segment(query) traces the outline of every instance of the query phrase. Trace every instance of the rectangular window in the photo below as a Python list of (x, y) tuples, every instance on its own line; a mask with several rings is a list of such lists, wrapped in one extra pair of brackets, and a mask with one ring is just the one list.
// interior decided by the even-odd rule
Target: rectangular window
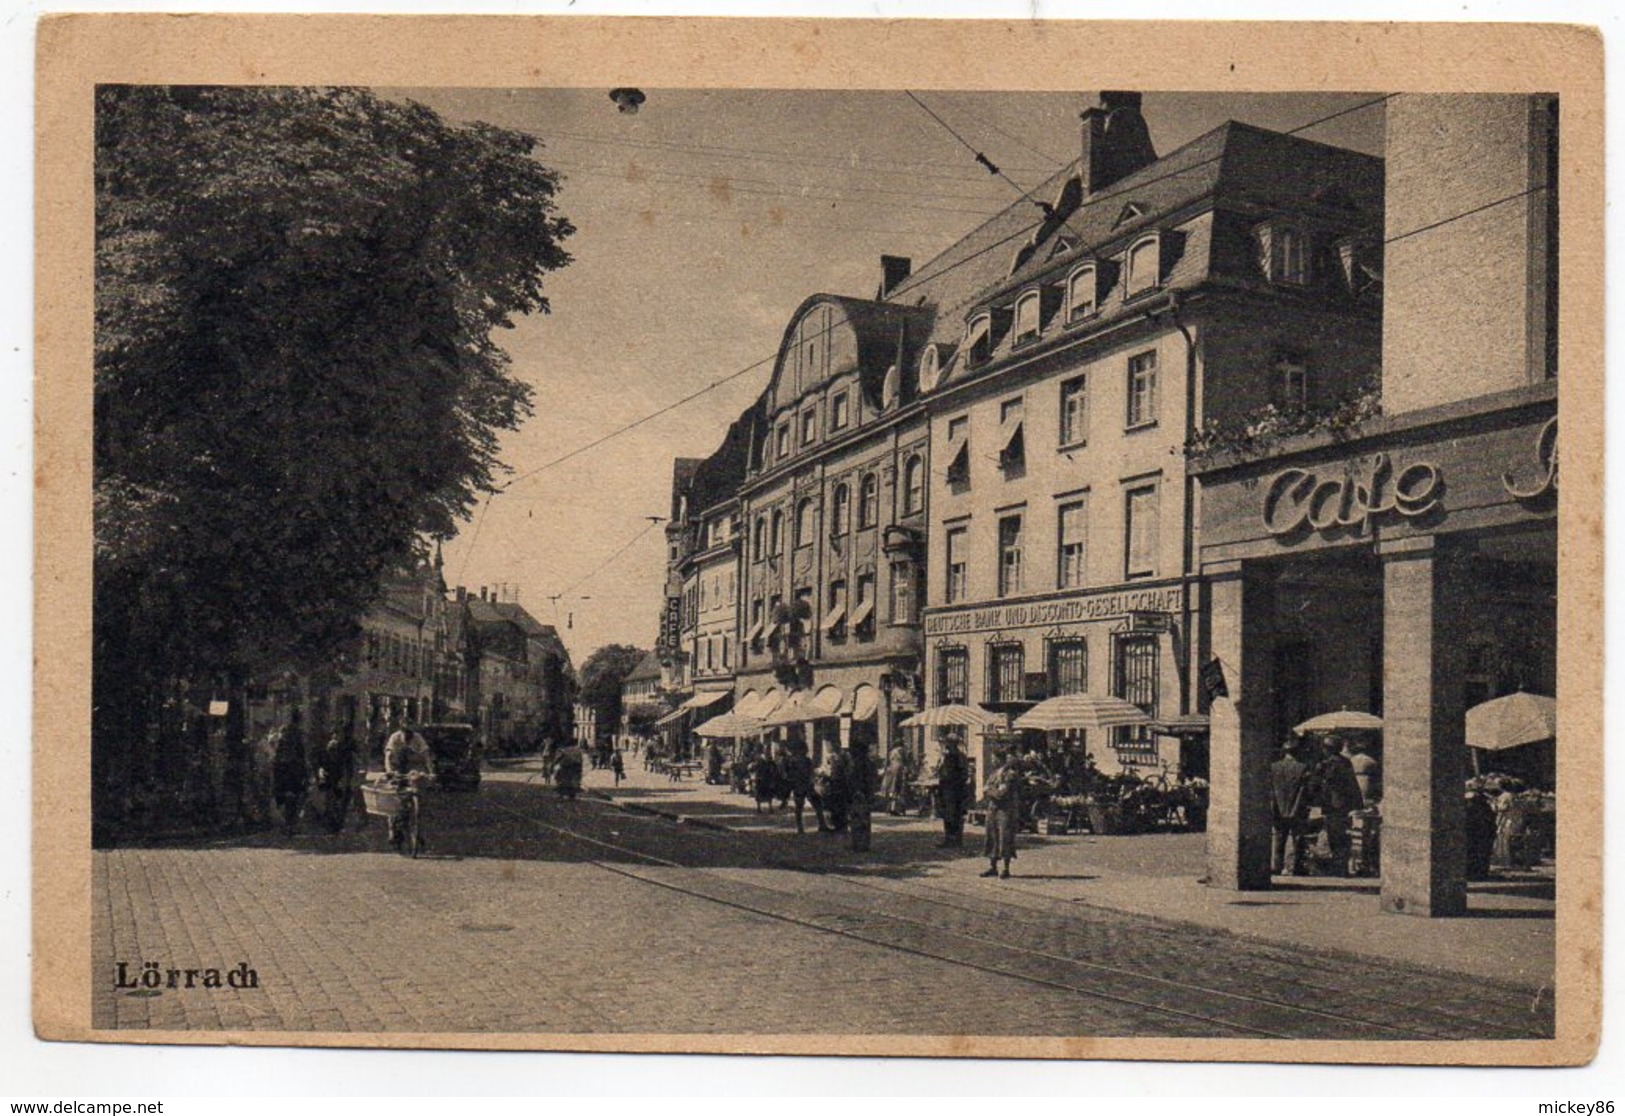
[(998, 563), (998, 593), (1002, 598), (1022, 591), (1022, 518), (1019, 514), (1000, 518), (998, 529), (999, 558)]
[(1128, 579), (1154, 576), (1156, 569), (1156, 554), (1159, 531), (1158, 491), (1155, 485), (1131, 489), (1125, 495), (1125, 574)]
[(1062, 383), (1060, 387), (1060, 445), (1064, 447), (1084, 444), (1087, 440), (1087, 378), (1081, 376)]
[(844, 429), (850, 421), (849, 408), (849, 396), (843, 392), (833, 397), (831, 402), (830, 421), (830, 430), (837, 431)]
[(1052, 696), (1072, 694), (1082, 694), (1087, 692), (1087, 649), (1085, 641), (1081, 639), (1054, 640), (1050, 645), (1050, 692)]
[(1019, 397), (1003, 401), (1000, 406), (1000, 422), (1002, 426), (1021, 419), (1023, 412), (1023, 397)]
[(801, 442), (803, 446), (811, 444), (815, 440), (817, 425), (817, 414), (815, 410), (808, 410), (801, 415)]
[(1024, 700), (1024, 648), (1021, 644), (994, 645), (990, 648), (988, 692), (990, 703), (1018, 702)]
[(788, 423), (783, 423), (777, 428), (776, 445), (777, 457), (782, 459), (789, 455), (789, 441), (790, 431)]
[(961, 647), (939, 649), (937, 664), (937, 704), (968, 704), (970, 700), (969, 689), (969, 650)]
[(1275, 364), (1276, 402), (1284, 408), (1301, 409), (1308, 405), (1308, 372), (1306, 362), (1299, 356), (1281, 356)]
[(967, 435), (968, 429), (968, 416), (960, 416), (949, 420), (947, 427), (948, 441), (953, 442)]
[(857, 576), (857, 601), (851, 623), (854, 636), (860, 641), (873, 639), (875, 632), (874, 615), (876, 582), (875, 573), (864, 573)]
[[(1115, 694), (1134, 704), (1149, 714), (1155, 715), (1158, 697), (1158, 644), (1155, 637), (1138, 636), (1120, 639), (1117, 645)], [(1136, 759), (1155, 760), (1155, 741), (1145, 726), (1117, 728), (1114, 744), (1124, 762), (1132, 762)]]
[(912, 562), (898, 561), (891, 564), (891, 608), (890, 623), (894, 625), (912, 625), (918, 622), (916, 603), (915, 570)]
[(1157, 353), (1153, 350), (1131, 357), (1128, 364), (1128, 403), (1127, 424), (1130, 428), (1152, 424), (1157, 421)]
[(821, 625), (823, 631), (831, 638), (837, 640), (844, 639), (846, 632), (847, 608), (847, 583), (843, 578), (829, 582), (827, 605)]
[(1083, 499), (1061, 505), (1058, 510), (1057, 588), (1081, 587), (1086, 584), (1087, 503)]
[(726, 634), (722, 638), (722, 666), (724, 670), (731, 669), (730, 655), (731, 653), (730, 642), (730, 638)]
[(946, 559), (945, 598), (948, 603), (965, 600), (967, 592), (967, 550), (968, 530), (963, 527), (949, 529), (946, 536)]

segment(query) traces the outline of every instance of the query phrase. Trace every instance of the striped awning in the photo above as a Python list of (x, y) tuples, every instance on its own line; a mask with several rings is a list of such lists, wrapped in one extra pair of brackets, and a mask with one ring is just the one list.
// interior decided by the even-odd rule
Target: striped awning
[(873, 719), (878, 709), (879, 695), (875, 688), (866, 684), (861, 684), (854, 690), (850, 703), (844, 712), (849, 710), (853, 720), (860, 721)]
[(1014, 723), (1015, 728), (1054, 731), (1078, 729), (1098, 731), (1111, 728), (1149, 724), (1152, 718), (1136, 705), (1120, 697), (1083, 694), (1069, 694), (1051, 698), (1038, 704), (1017, 718)]
[(1002, 716), (974, 707), (961, 704), (946, 704), (926, 709), (902, 722), (902, 727), (929, 727), (952, 726), (987, 728), (1000, 724), (1003, 720)]
[(736, 737), (757, 735), (765, 727), (759, 719), (741, 716), (735, 713), (727, 713), (708, 720), (693, 729), (695, 735), (703, 737)]
[(752, 688), (739, 697), (735, 704), (734, 713), (739, 716), (752, 717), (758, 716), (760, 706), (762, 702), (762, 695)]
[(710, 691), (696, 693), (683, 703), (681, 708), (688, 709), (695, 709), (704, 708), (715, 704), (731, 696), (731, 691)]

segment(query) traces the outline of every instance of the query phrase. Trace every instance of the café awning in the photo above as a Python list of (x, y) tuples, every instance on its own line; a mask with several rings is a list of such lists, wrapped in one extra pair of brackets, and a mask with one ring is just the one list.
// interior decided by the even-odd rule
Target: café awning
[(753, 689), (749, 689), (737, 699), (733, 712), (737, 715), (748, 717), (757, 717), (762, 700), (762, 695)]
[(672, 723), (685, 716), (688, 711), (685, 706), (680, 706), (659, 719), (655, 723), (656, 726), (664, 726)]
[(1299, 733), (1347, 731), (1353, 730), (1376, 731), (1383, 729), (1383, 722), (1381, 718), (1369, 713), (1344, 709), (1314, 717), (1295, 726), (1293, 731)]
[(866, 684), (860, 684), (854, 691), (850, 702), (842, 712), (849, 710), (853, 720), (860, 721), (873, 719), (878, 709), (879, 695), (875, 688)]
[(902, 722), (902, 727), (937, 727), (950, 726), (988, 728), (1002, 723), (1003, 719), (1000, 715), (971, 706), (960, 704), (946, 704), (925, 709)]
[(765, 728), (762, 722), (754, 718), (744, 717), (734, 713), (726, 713), (706, 721), (694, 729), (695, 735), (710, 738), (751, 736), (759, 734)]
[(681, 705), (681, 709), (697, 709), (709, 707), (731, 696), (731, 691), (709, 691), (707, 692), (697, 692)]
[(1553, 697), (1517, 692), (1476, 705), (1466, 712), (1466, 742), (1469, 746), (1490, 751), (1498, 751), (1555, 738), (1557, 729), (1557, 702)]

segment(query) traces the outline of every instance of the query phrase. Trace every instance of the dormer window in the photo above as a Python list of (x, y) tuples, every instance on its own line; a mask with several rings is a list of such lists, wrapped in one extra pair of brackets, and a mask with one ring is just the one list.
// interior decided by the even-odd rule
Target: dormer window
[(1014, 340), (1017, 345), (1038, 338), (1040, 331), (1040, 294), (1036, 291), (1029, 291), (1021, 296), (1016, 304), (1014, 326)]
[(1161, 284), (1161, 245), (1159, 236), (1150, 236), (1139, 241), (1130, 248), (1127, 258), (1127, 279), (1125, 287), (1126, 297), (1132, 297), (1154, 289)]
[(1096, 313), (1098, 309), (1098, 270), (1092, 262), (1076, 270), (1068, 277), (1066, 290), (1067, 318), (1069, 322), (1083, 319)]
[(1259, 227), (1256, 233), (1258, 242), (1260, 269), (1271, 282), (1303, 286), (1310, 281), (1310, 262), (1307, 238), (1302, 229), (1295, 225), (1284, 221), (1272, 221)]
[(968, 362), (973, 367), (984, 363), (991, 357), (992, 343), (991, 335), (992, 321), (991, 314), (983, 313), (972, 319), (967, 328), (965, 339), (965, 347), (968, 354)]
[(927, 346), (921, 358), (919, 377), (920, 390), (927, 392), (934, 390), (939, 384), (950, 366), (955, 350), (952, 345), (935, 343)]

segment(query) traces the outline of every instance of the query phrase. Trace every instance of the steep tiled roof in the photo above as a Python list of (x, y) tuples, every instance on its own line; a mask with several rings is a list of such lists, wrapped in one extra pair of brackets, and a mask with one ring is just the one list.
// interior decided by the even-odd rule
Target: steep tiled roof
[(662, 672), (659, 657), (655, 652), (651, 651), (644, 655), (633, 669), (623, 680), (623, 684), (640, 681), (656, 680), (660, 679)]

